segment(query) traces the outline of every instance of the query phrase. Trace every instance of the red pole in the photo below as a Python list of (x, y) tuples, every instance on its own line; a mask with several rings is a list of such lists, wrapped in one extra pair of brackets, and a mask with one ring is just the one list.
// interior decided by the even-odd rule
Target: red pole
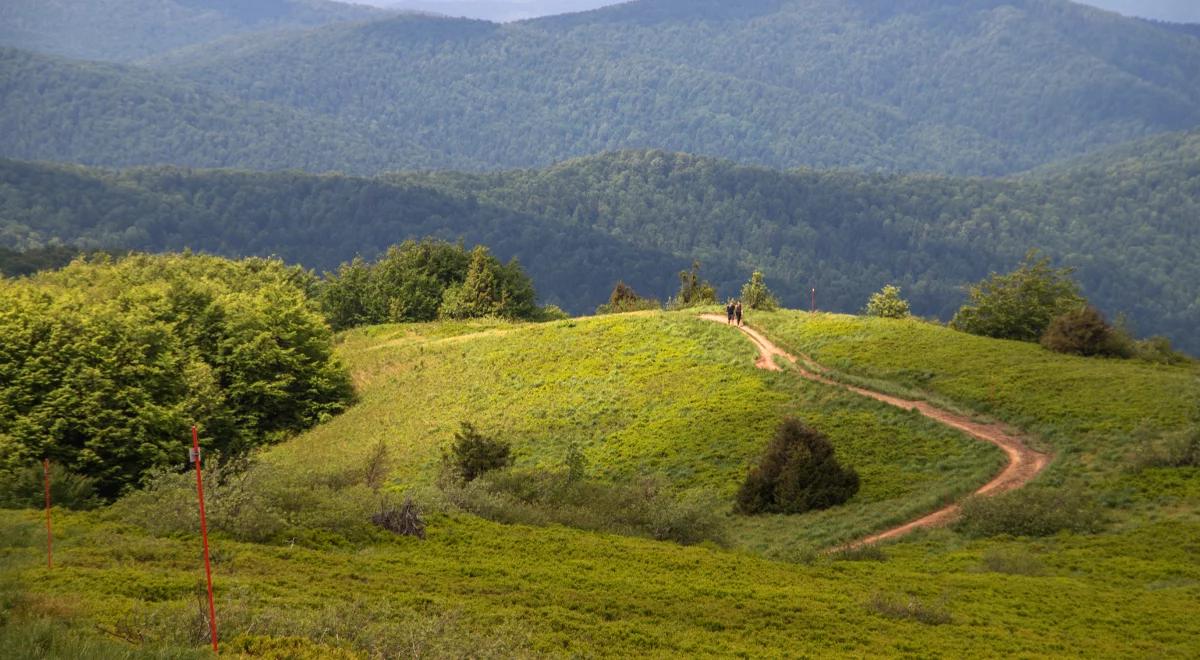
[(198, 443), (198, 434), (196, 426), (192, 426), (192, 433), (193, 447), (191, 456), (196, 467), (197, 484), (205, 570), (206, 573), (210, 629), (213, 651), (218, 653), (218, 642), (213, 591), (213, 587), (208, 540), (201, 468), (200, 451)]
[(47, 538), (47, 558), (48, 568), (52, 568), (52, 537), (51, 514), (50, 475), (49, 461), (47, 457), (43, 459), (44, 479), (45, 507)]
[(816, 289), (812, 288), (811, 292), (810, 311), (811, 312), (815, 313), (815, 293)]

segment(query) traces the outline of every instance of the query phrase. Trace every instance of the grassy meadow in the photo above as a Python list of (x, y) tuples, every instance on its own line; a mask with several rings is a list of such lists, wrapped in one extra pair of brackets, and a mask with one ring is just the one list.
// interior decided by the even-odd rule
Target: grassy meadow
[[(914, 415), (784, 373), (757, 371), (752, 344), (731, 329), (680, 313), (644, 313), (533, 324), (482, 322), (370, 327), (341, 334), (337, 353), (351, 369), (359, 399), (349, 411), (259, 456), (269, 488), (297, 502), (286, 527), (262, 542), (247, 542), (245, 530), (221, 527), (221, 490), (215, 487), (214, 568), (224, 650), (253, 657), (774, 656), (986, 656), (1193, 657), (1200, 652), (1200, 476), (1195, 468), (1138, 468), (1138, 448), (1192, 424), (1200, 372), (1196, 368), (1062, 357), (1035, 346), (975, 338), (925, 323), (782, 312), (749, 319), (790, 351), (805, 352), (848, 377), (978, 410), (1030, 431), (1057, 459), (1037, 485), (1048, 489), (1084, 481), (1103, 502), (1108, 521), (1100, 534), (1061, 533), (1047, 538), (970, 538), (952, 529), (921, 532), (863, 555), (823, 555), (815, 551), (901, 521), (974, 490), (1003, 464), (1000, 451)], [(203, 620), (196, 600), (202, 579), (184, 479), (177, 489), (136, 495), (102, 511), (74, 513), (56, 510), (56, 566), (45, 569), (39, 511), (0, 511), (0, 646), (22, 655), (64, 657), (203, 657)], [(796, 415), (831, 438), (841, 461), (858, 469), (864, 486), (846, 506), (807, 515), (727, 518), (727, 543), (692, 546), (550, 526), (501, 525), (438, 504), (435, 485), (442, 452), (463, 420), (513, 443), (518, 467), (560, 467), (570, 446), (583, 450), (592, 479), (615, 481), (655, 473), (681, 491), (706, 491), (727, 503), (781, 419)], [(384, 493), (413, 494), (429, 511), (426, 541), (394, 536), (370, 526), (353, 496), (374, 450), (383, 445), (391, 457)]]

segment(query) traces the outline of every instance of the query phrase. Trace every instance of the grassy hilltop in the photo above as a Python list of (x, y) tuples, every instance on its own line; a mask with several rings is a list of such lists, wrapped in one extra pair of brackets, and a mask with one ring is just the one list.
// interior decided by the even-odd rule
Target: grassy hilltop
[[(812, 552), (919, 515), (980, 486), (1003, 464), (1000, 451), (923, 419), (790, 374), (756, 371), (753, 346), (733, 330), (680, 313), (648, 313), (531, 324), (484, 322), (370, 327), (342, 334), (338, 350), (358, 386), (359, 403), (344, 414), (264, 453), (251, 475), (256, 499), (231, 501), (235, 488), (212, 487), (219, 617), (226, 649), (267, 657), (518, 655), (1056, 655), (1184, 657), (1196, 653), (1200, 627), (1193, 610), (1200, 595), (1200, 468), (1146, 466), (1141, 459), (1160, 443), (1192, 427), (1200, 394), (1200, 368), (1057, 356), (1032, 345), (982, 339), (919, 322), (780, 312), (749, 319), (788, 351), (808, 353), (844, 378), (986, 414), (1021, 427), (1057, 459), (1030, 489), (1077, 492), (1102, 507), (1102, 531), (1031, 538), (970, 536), (951, 529), (920, 533), (887, 546), (879, 561), (844, 561)], [(159, 487), (92, 514), (57, 511), (56, 567), (45, 569), (37, 511), (0, 511), (0, 643), (15, 649), (49, 649), (50, 655), (190, 657), (199, 646), (197, 542), (186, 479), (164, 478)], [(726, 504), (782, 417), (796, 415), (831, 438), (840, 459), (862, 475), (863, 489), (846, 505), (820, 513), (727, 520), (726, 543), (691, 547), (557, 526), (503, 525), (453, 511), (434, 487), (441, 452), (464, 419), (513, 443), (518, 468), (560, 467), (569, 446), (582, 448), (591, 478), (614, 483), (652, 472), (681, 492), (705, 490)], [(428, 540), (390, 536), (366, 522), (378, 498), (363, 483), (363, 473), (382, 443), (390, 455), (386, 491), (413, 493), (428, 511)], [(234, 511), (240, 507), (277, 513), (279, 520)]]

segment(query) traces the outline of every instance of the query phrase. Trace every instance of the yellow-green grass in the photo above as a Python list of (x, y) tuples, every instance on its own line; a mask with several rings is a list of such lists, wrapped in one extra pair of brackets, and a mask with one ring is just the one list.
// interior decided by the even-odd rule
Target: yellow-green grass
[(346, 334), (339, 351), (352, 370), (361, 397), (358, 405), (342, 416), (266, 454), (267, 461), (302, 480), (319, 480), (330, 474), (361, 469), (373, 447), (384, 441), (396, 456), (392, 486), (398, 490), (426, 486), (435, 479), (441, 455), (462, 420), (512, 442), (521, 466), (559, 467), (571, 443), (583, 449), (594, 477), (620, 479), (651, 473), (663, 474), (680, 489), (707, 488), (731, 503), (734, 492), (784, 416), (796, 416), (830, 436), (841, 459), (861, 472), (863, 488), (848, 506), (803, 517), (787, 516), (736, 519), (733, 537), (742, 545), (771, 553), (795, 546), (822, 546), (848, 540), (931, 509), (982, 484), (1004, 461), (999, 451), (917, 416), (785, 373), (767, 373), (753, 367), (755, 351), (750, 342), (731, 328), (698, 320), (691, 314), (640, 313), (533, 325), (493, 324), (437, 324), (375, 327)]
[[(298, 637), (309, 643), (364, 652), (389, 643), (404, 645), (409, 621), (457, 612), (456, 623), (441, 634), (489, 643), (489, 635), (512, 639), (523, 654), (606, 656), (804, 656), (1041, 657), (1194, 657), (1200, 630), (1194, 607), (1200, 594), (1199, 537), (1194, 526), (1165, 523), (1100, 538), (1064, 536), (1020, 546), (1046, 568), (1038, 577), (985, 571), (982, 558), (989, 548), (1012, 546), (1013, 541), (961, 543), (943, 531), (891, 548), (888, 562), (821, 562), (809, 566), (773, 562), (750, 555), (555, 528), (504, 526), (469, 517), (436, 518), (426, 541), (399, 538), (341, 552), (218, 541), (214, 544), (219, 617), (226, 642), (244, 634)], [(59, 515), (61, 534), (55, 569), (48, 570), (38, 562), (38, 516), (32, 512), (0, 512), (6, 568), (25, 591), (21, 616), (49, 615), (85, 628), (145, 634), (147, 640), (183, 645), (194, 626), (199, 571), (196, 538), (158, 538), (86, 515)], [(936, 626), (882, 616), (868, 606), (880, 594), (937, 608), (950, 616), (949, 624)]]
[[(213, 543), (222, 634), (238, 648), (288, 647), (295, 657), (329, 657), (338, 650), (365, 655), (418, 645), (434, 655), (478, 647), (499, 655), (672, 656), (994, 656), (1194, 657), (1200, 650), (1200, 583), (1197, 469), (1128, 470), (1114, 455), (1098, 461), (1112, 488), (1149, 507), (1140, 516), (1120, 518), (1104, 535), (969, 541), (948, 530), (921, 533), (886, 548), (887, 562), (817, 560), (810, 566), (763, 558), (810, 547), (925, 505), (931, 492), (946, 497), (978, 484), (998, 465), (997, 452), (924, 419), (783, 373), (756, 371), (750, 344), (730, 329), (679, 314), (645, 314), (534, 325), (491, 323), (370, 328), (343, 335), (339, 349), (359, 385), (361, 402), (343, 416), (265, 454), (264, 461), (299, 484), (361, 469), (372, 446), (382, 440), (396, 450), (395, 489), (430, 483), (439, 454), (462, 418), (513, 441), (522, 465), (558, 465), (570, 441), (585, 447), (594, 474), (611, 479), (653, 469), (682, 487), (709, 487), (729, 496), (783, 415), (799, 415), (830, 436), (840, 456), (863, 472), (864, 488), (848, 506), (808, 516), (738, 519), (731, 527), (736, 550), (676, 545), (553, 527), (504, 526), (464, 515), (433, 515), (426, 542), (383, 535), (334, 549), (235, 542), (217, 532)], [(0, 641), (35, 648), (15, 632), (64, 621), (73, 636), (144, 633), (147, 642), (196, 649), (196, 590), (201, 576), (196, 535), (157, 537), (107, 513), (56, 513), (56, 568), (44, 568), (38, 513), (0, 511)], [(923, 323), (831, 320), (911, 338), (894, 370), (921, 368), (929, 352), (939, 350), (965, 384), (978, 352), (1042, 359), (1050, 372), (1096, 374), (1098, 367), (985, 340), (945, 338)], [(775, 320), (753, 315), (776, 339), (864, 377), (878, 378), (869, 337), (839, 359), (787, 325), (804, 326), (802, 314), (783, 313)], [(1070, 424), (1089, 424), (1083, 412), (1069, 424), (1037, 411), (1037, 405), (1063, 396), (1010, 390), (1003, 399), (1032, 409), (1031, 417), (1053, 442), (1086, 457), (1093, 431), (1075, 437)], [(1137, 399), (1138, 415), (1099, 410), (1111, 426), (1107, 442), (1139, 425), (1167, 431), (1187, 422), (1156, 399)], [(950, 615), (945, 626), (891, 618), (870, 607), (880, 597)], [(1132, 364), (1134, 376), (1163, 396), (1195, 373)], [(114, 639), (86, 639), (61, 646), (58, 656), (122, 657)], [(1013, 553), (1029, 574), (994, 573), (985, 557), (994, 552)], [(1064, 479), (1092, 464), (1073, 458), (1056, 468)], [(929, 387), (934, 394), (970, 404), (956, 389)], [(988, 366), (1001, 374), (1020, 367), (998, 358)], [(1056, 387), (1040, 379), (1007, 388)], [(844, 341), (833, 328), (828, 347)]]

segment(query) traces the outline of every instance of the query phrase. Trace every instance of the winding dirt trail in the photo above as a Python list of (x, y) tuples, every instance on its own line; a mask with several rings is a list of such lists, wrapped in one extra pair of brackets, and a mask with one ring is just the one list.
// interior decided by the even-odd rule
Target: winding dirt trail
[[(1019, 488), (1029, 482), (1048, 465), (1051, 456), (1029, 448), (1016, 430), (1001, 424), (976, 422), (966, 417), (936, 407), (927, 402), (903, 399), (835, 381), (818, 373), (820, 366), (805, 355), (799, 359), (781, 349), (756, 330), (743, 326), (738, 328), (754, 342), (760, 352), (755, 365), (764, 370), (781, 371), (774, 358), (779, 357), (792, 364), (799, 375), (808, 380), (833, 386), (907, 410), (913, 410), (944, 425), (961, 431), (975, 438), (996, 445), (1007, 454), (1009, 463), (997, 476), (975, 491), (975, 494), (995, 494)], [(850, 548), (872, 544), (901, 536), (917, 529), (939, 526), (951, 522), (958, 514), (960, 506), (957, 502), (909, 522), (856, 541), (843, 547)], [(717, 314), (707, 314), (700, 316), (705, 320), (722, 323), (727, 322), (725, 317)]]

